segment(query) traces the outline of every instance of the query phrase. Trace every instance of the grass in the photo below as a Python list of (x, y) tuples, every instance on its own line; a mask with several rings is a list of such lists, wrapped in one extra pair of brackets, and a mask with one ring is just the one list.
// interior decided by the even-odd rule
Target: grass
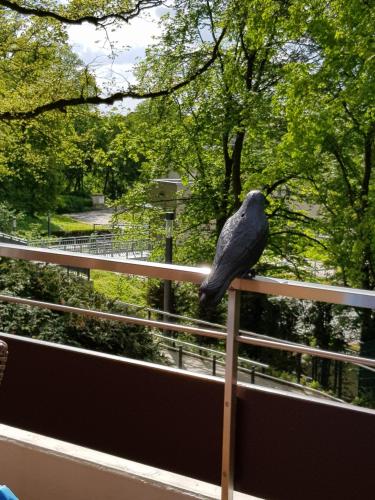
[(73, 219), (68, 216), (64, 215), (55, 215), (51, 217), (51, 223), (56, 226), (60, 228), (59, 230), (66, 231), (77, 231), (84, 230), (93, 229), (93, 225), (79, 221)]
[[(26, 216), (18, 222), (17, 228), (17, 232), (28, 237), (36, 237), (39, 235), (46, 235), (48, 232), (48, 222), (46, 216), (33, 216)], [(60, 215), (56, 214), (51, 216), (51, 230), (52, 234), (56, 232), (83, 231), (92, 230), (93, 228), (92, 224), (88, 224), (83, 222), (77, 221), (65, 215)]]
[[(118, 300), (143, 306), (147, 306), (146, 297), (146, 283), (144, 279), (137, 277), (120, 275), (120, 274), (96, 270), (92, 270), (90, 274), (95, 290), (103, 294), (109, 298)], [(36, 217), (26, 216), (18, 222), (17, 233), (30, 239), (47, 234), (48, 230), (48, 226), (47, 217)], [(86, 231), (93, 230), (93, 225), (84, 223), (73, 219), (66, 215), (55, 214), (51, 216), (51, 233), (59, 231), (67, 232), (72, 231)]]
[(146, 283), (144, 279), (138, 277), (126, 276), (120, 274), (97, 270), (91, 270), (90, 277), (93, 282), (95, 290), (103, 294), (109, 298), (115, 299), (141, 306), (147, 306), (146, 297)]

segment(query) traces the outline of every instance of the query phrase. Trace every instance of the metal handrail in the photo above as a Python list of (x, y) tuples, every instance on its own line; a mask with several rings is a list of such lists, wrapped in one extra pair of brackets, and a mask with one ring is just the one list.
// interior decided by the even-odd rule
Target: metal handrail
[[(203, 325), (208, 326), (212, 328), (217, 328), (221, 330), (226, 330), (226, 326), (221, 324), (199, 319), (173, 313), (145, 306), (140, 306), (136, 304), (120, 301), (123, 305), (134, 308), (140, 311), (144, 311), (151, 312), (158, 314), (164, 317), (169, 317), (179, 319), (186, 321), (191, 321), (198, 325)], [(253, 332), (246, 330), (239, 329), (238, 332), (240, 334), (252, 336), (270, 340), (279, 341), (280, 339), (270, 336)], [(283, 342), (288, 344), (295, 345), (301, 345), (299, 343), (283, 339)]]
[[(218, 331), (159, 321), (145, 319), (72, 307), (58, 304), (53, 304), (1, 295), (2, 300), (75, 313), (132, 323), (170, 331), (184, 331), (194, 334), (226, 339), (226, 355), (223, 420), (221, 500), (232, 500), (234, 480), (234, 449), (235, 437), (238, 346), (239, 342), (265, 347), (310, 355), (375, 367), (375, 360), (347, 354), (342, 354), (301, 345), (239, 334), (240, 291), (245, 291), (298, 298), (364, 308), (375, 309), (375, 292), (371, 291), (324, 285), (272, 278), (257, 277), (250, 280), (237, 278), (231, 284), (228, 295), (227, 334)], [(86, 269), (98, 269), (126, 274), (145, 276), (166, 280), (183, 281), (200, 284), (209, 272), (209, 269), (141, 261), (120, 260), (115, 258), (94, 256), (87, 254), (81, 254), (0, 243), (0, 256), (48, 263)]]
[(26, 239), (17, 236), (11, 235), (13, 234), (5, 233), (0, 231), (0, 239), (3, 239), (8, 240), (8, 243), (12, 241), (15, 242), (19, 243), (23, 245), (27, 245), (28, 243)]
[[(227, 353), (212, 349), (203, 346), (201, 346), (169, 337), (157, 334), (153, 334), (153, 336), (158, 337), (171, 342), (175, 342), (181, 345), (192, 347), (196, 349), (216, 355), (225, 358)], [(261, 368), (265, 368), (266, 370), (270, 366), (267, 364), (255, 361), (245, 358), (239, 356), (238, 359), (241, 362), (248, 363), (254, 366)], [(1, 294), (0, 299), (1, 301)]]
[[(257, 371), (255, 371), (255, 367), (248, 369), (242, 366), (238, 366), (238, 371), (248, 374), (256, 376), (262, 379), (268, 380), (277, 383), (281, 385), (286, 385), (307, 393), (315, 394), (320, 397), (324, 396), (326, 398), (330, 400), (342, 403), (345, 403), (345, 401), (322, 391), (313, 388), (305, 385), (280, 378), (273, 376)], [(194, 357), (203, 361), (207, 361), (211, 359), (189, 351), (183, 351), (184, 355)], [(164, 344), (159, 344), (163, 347), (169, 350), (172, 350), (176, 352), (180, 352), (178, 348)], [(167, 337), (155, 334), (151, 334), (154, 336), (157, 336), (170, 341), (174, 341), (180, 345), (181, 341)], [(225, 367), (225, 362), (218, 359), (215, 361), (219, 365)], [(239, 356), (237, 360), (242, 360)]]
[[(141, 318), (120, 314), (111, 313), (46, 302), (0, 294), (0, 301), (25, 305), (64, 312), (93, 317), (148, 327), (181, 333), (186, 333), (219, 339), (223, 340), (227, 339), (227, 334), (211, 329), (206, 329), (172, 323)], [(299, 353), (351, 363), (358, 365), (365, 365), (375, 367), (375, 359), (366, 358), (358, 356), (333, 352), (300, 344), (290, 344), (284, 341), (273, 341), (250, 336), (238, 335), (238, 341), (242, 343)]]
[[(91, 269), (99, 269), (127, 274), (137, 275), (175, 281), (182, 281), (200, 284), (209, 273), (209, 268), (200, 268), (194, 267), (133, 260), (122, 260), (110, 257), (103, 257), (87, 254), (37, 248), (0, 243), (0, 256), (21, 259), (50, 263), (67, 266)], [(375, 291), (356, 289), (290, 280), (257, 276), (253, 279), (244, 279), (236, 278), (231, 284), (231, 289), (274, 295), (280, 295), (357, 307), (375, 309)]]
[(0, 300), (6, 302), (27, 305), (40, 308), (53, 310), (81, 315), (94, 317), (108, 320), (117, 321), (129, 324), (134, 324), (147, 327), (153, 327), (159, 329), (184, 333), (187, 333), (220, 339), (226, 339), (226, 334), (214, 330), (200, 329), (185, 325), (181, 325), (129, 316), (81, 308), (59, 304), (39, 301), (6, 295), (0, 295)]

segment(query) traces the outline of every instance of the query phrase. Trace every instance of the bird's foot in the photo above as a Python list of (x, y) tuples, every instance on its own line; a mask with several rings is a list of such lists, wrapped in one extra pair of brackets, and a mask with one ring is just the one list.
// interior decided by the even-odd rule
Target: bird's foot
[(256, 274), (255, 269), (254, 270), (253, 268), (248, 271), (244, 272), (240, 277), (240, 278), (245, 279), (250, 279), (254, 278)]

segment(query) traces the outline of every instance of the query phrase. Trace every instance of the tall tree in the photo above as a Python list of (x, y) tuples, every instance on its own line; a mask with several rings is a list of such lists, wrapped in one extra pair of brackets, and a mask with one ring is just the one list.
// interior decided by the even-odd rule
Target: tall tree
[[(375, 144), (375, 62), (373, 46), (373, 28), (375, 20), (375, 9), (367, 2), (353, 0), (349, 2), (337, 0), (315, 6), (315, 21), (308, 24), (307, 38), (315, 44), (316, 60), (312, 63), (294, 64), (289, 67), (288, 79), (279, 96), (288, 124), (288, 133), (284, 136), (282, 147), (287, 158), (301, 174), (305, 182), (305, 199), (319, 207), (319, 232), (325, 239), (327, 265), (336, 270), (335, 279), (346, 285), (368, 289), (375, 289), (375, 228), (374, 224), (375, 204), (374, 192)], [(375, 355), (375, 319), (373, 310), (365, 310), (359, 313), (361, 321), (361, 355)], [(362, 394), (369, 393), (371, 398), (375, 398), (375, 379), (366, 378), (366, 384), (360, 387)], [(310, 15), (307, 8), (304, 15)]]
[[(81, 88), (83, 80), (93, 88), (95, 84), (94, 80), (85, 70), (78, 59), (71, 51), (66, 42), (66, 36), (58, 26), (52, 26), (44, 20), (32, 20), (18, 19), (12, 14), (0, 15), (0, 92), (2, 109), (9, 111), (18, 107), (25, 107), (39, 103), (41, 99), (57, 97), (63, 92), (75, 91)], [(67, 135), (69, 116), (57, 112), (38, 117), (34, 120), (13, 122), (5, 121), (0, 123), (0, 165), (0, 191), (2, 199), (10, 201), (16, 208), (30, 213), (43, 212), (52, 208), (62, 184), (61, 168), (63, 137)]]

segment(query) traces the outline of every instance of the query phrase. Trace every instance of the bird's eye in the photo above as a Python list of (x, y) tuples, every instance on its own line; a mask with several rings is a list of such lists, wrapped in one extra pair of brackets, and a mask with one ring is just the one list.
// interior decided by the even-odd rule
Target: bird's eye
[(244, 217), (245, 213), (243, 213), (242, 212), (241, 217)]

